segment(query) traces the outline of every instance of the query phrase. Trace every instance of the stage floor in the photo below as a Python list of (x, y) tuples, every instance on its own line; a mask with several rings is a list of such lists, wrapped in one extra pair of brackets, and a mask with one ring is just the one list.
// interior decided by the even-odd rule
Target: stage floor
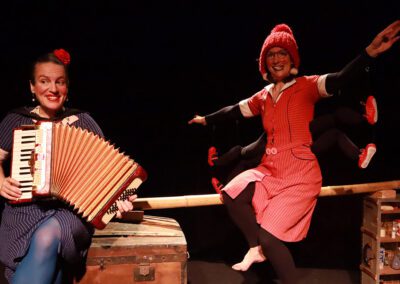
[[(279, 283), (269, 279), (273, 278), (267, 265), (257, 264), (248, 271), (244, 273), (237, 272), (231, 269), (230, 265), (222, 262), (210, 262), (199, 260), (188, 260), (188, 284), (260, 284)], [(338, 284), (351, 284), (360, 283), (360, 272), (358, 271), (328, 269), (306, 268), (299, 268), (300, 280), (298, 284)], [(0, 265), (0, 284), (7, 284), (3, 277), (3, 269)]]
[[(274, 278), (268, 265), (258, 264), (253, 267), (247, 272), (237, 272), (231, 269), (230, 265), (223, 263), (210, 262), (197, 260), (188, 261), (188, 284), (259, 284), (280, 283), (270, 279)], [(360, 283), (360, 271), (356, 270), (356, 271), (331, 269), (311, 268), (299, 268), (300, 279), (298, 284), (351, 284)]]

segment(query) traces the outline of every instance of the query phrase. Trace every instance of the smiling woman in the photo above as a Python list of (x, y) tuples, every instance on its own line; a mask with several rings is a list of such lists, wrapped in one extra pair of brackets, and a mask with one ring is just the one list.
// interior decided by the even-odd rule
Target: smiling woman
[[(0, 196), (9, 201), (5, 204), (0, 227), (0, 261), (4, 264), (6, 276), (11, 283), (61, 283), (65, 265), (80, 267), (84, 262), (84, 257), (89, 246), (94, 229), (90, 224), (85, 221), (62, 202), (54, 200), (34, 201), (21, 204), (13, 203), (22, 197), (21, 184), (27, 181), (26, 178), (20, 182), (10, 176), (6, 177), (3, 168), (4, 161), (9, 158), (13, 145), (13, 130), (24, 125), (31, 125), (39, 121), (52, 121), (57, 124), (69, 125), (84, 129), (103, 138), (102, 130), (87, 112), (64, 107), (68, 94), (68, 66), (70, 62), (70, 55), (64, 50), (57, 50), (40, 57), (33, 63), (30, 84), (30, 88), (33, 94), (33, 100), (38, 102), (37, 107), (24, 107), (10, 111), (0, 123)], [(116, 215), (121, 217), (121, 212), (133, 209), (131, 202), (137, 197), (133, 195), (126, 200), (116, 202), (119, 210)], [(30, 152), (26, 155), (31, 156)], [(87, 190), (86, 186), (82, 189)]]
[[(55, 63), (59, 60), (54, 53), (50, 53), (43, 58), (39, 59), (37, 63), (34, 65), (34, 69), (32, 73), (32, 77), (30, 81), (30, 88), (33, 95), (33, 98), (38, 100), (39, 104), (36, 110), (37, 114), (42, 117), (47, 118), (56, 117), (57, 112), (61, 110), (67, 98), (68, 92), (68, 76), (66, 64), (62, 65)], [(65, 62), (69, 65), (69, 60)]]

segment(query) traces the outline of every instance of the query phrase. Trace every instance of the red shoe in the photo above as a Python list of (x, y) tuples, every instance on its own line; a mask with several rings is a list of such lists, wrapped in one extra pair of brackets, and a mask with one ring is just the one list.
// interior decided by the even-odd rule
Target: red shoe
[(368, 96), (368, 97), (365, 104), (365, 112), (364, 116), (367, 120), (369, 124), (373, 125), (377, 122), (378, 118), (378, 112), (376, 100), (373, 96)]
[(212, 146), (212, 147), (209, 148), (208, 153), (208, 163), (210, 166), (214, 166), (214, 160), (218, 159), (218, 154), (216, 148)]
[(221, 194), (221, 190), (223, 186), (222, 182), (221, 184), (220, 182), (217, 178), (213, 177), (211, 180), (212, 185), (215, 190), (218, 194)]
[(364, 148), (366, 149), (361, 149), (361, 153), (359, 156), (359, 160), (358, 164), (360, 168), (365, 169), (369, 164), (372, 158), (376, 152), (376, 145), (372, 143), (370, 143)]

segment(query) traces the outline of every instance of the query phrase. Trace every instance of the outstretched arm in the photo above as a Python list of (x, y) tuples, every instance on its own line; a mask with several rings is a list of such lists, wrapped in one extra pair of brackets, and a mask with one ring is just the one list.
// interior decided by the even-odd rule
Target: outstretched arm
[(237, 105), (228, 106), (221, 109), (211, 114), (204, 116), (195, 115), (194, 118), (188, 121), (188, 124), (192, 124), (195, 123), (204, 125), (204, 126), (210, 123), (217, 123), (226, 120), (232, 120), (242, 118), (243, 116), (240, 110), (239, 104), (235, 104)]
[(339, 72), (333, 73), (328, 74), (326, 78), (326, 83), (325, 85), (327, 93), (331, 94), (335, 93), (354, 79), (360, 74), (366, 71), (367, 67), (372, 63), (373, 59), (382, 53), (386, 51), (398, 40), (399, 40), (400, 36), (397, 36), (400, 30), (400, 20), (393, 23), (386, 28), (376, 36), (373, 40), (366, 48), (363, 52), (348, 64)]

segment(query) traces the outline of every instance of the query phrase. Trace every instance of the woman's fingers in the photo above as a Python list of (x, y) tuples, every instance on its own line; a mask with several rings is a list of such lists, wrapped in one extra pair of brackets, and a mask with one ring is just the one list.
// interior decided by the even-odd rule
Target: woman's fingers
[(0, 195), (7, 199), (11, 200), (15, 200), (21, 197), (21, 191), (19, 188), (19, 182), (14, 179), (10, 177), (7, 177), (3, 182), (0, 189)]
[[(125, 212), (132, 211), (133, 207), (133, 205), (131, 201), (127, 200), (121, 201), (122, 200), (117, 200), (116, 202), (118, 209), (118, 210), (116, 213), (116, 217), (118, 218), (122, 218), (122, 213)], [(136, 197), (136, 195), (131, 196), (135, 199)], [(128, 198), (131, 199), (131, 197)]]

